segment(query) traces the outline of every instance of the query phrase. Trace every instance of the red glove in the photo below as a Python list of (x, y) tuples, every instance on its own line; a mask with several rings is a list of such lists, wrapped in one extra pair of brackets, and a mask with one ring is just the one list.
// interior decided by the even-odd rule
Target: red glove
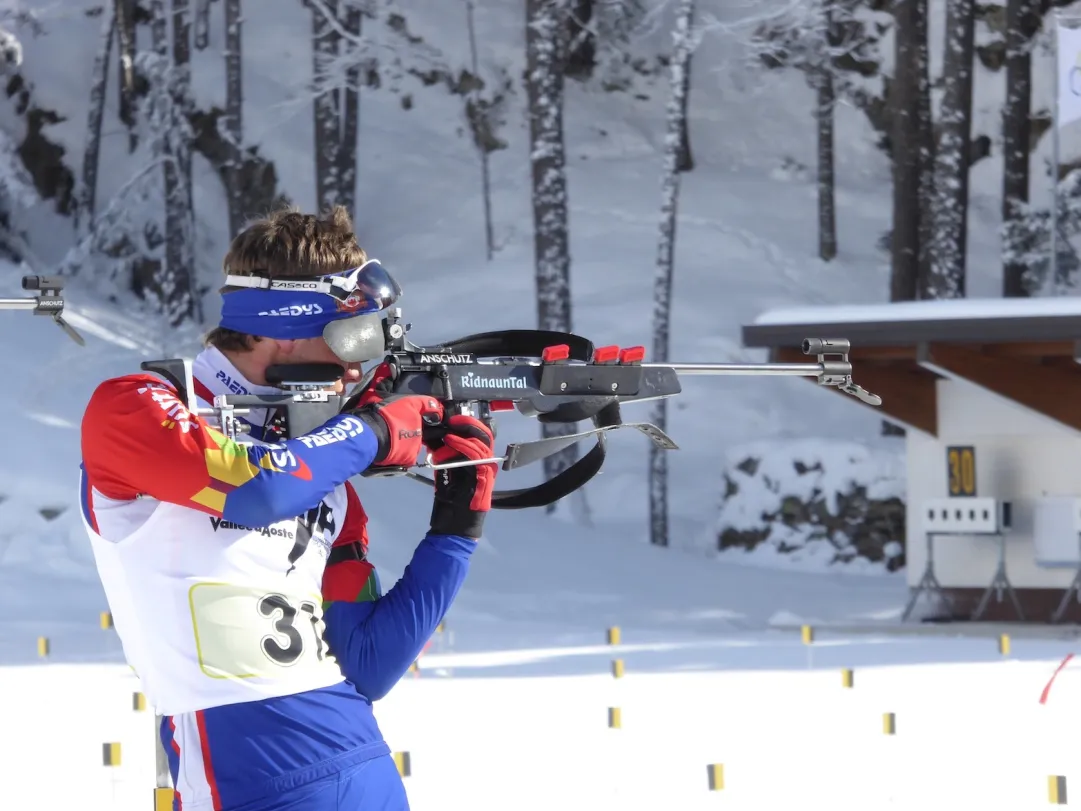
[[(477, 539), (481, 536), (485, 517), (491, 508), (491, 499), (498, 468), (497, 462), (435, 470), (435, 495), (431, 519), (431, 533), (455, 535)], [(444, 424), (440, 438), (429, 440), (426, 444), (432, 455), (432, 462), (436, 464), (464, 460), (476, 460), (493, 457), (494, 437), (492, 430), (477, 418), (464, 415), (452, 415)]]
[(346, 408), (358, 408), (373, 402), (377, 402), (391, 394), (392, 381), (390, 367), (387, 363), (383, 361), (374, 371), (371, 378), (360, 393), (352, 395), (346, 404)]
[(389, 385), (383, 385), (385, 378), (377, 372), (369, 386), (357, 399), (358, 406), (350, 411), (369, 425), (379, 442), (379, 449), (372, 465), (376, 467), (408, 467), (416, 464), (422, 445), (424, 432), (441, 423), (444, 415), (442, 403), (430, 396), (389, 394)]

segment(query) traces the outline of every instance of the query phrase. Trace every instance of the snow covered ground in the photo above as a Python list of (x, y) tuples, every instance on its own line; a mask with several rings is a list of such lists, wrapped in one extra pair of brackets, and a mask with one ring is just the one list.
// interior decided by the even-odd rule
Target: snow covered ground
[[(651, 656), (630, 637), (622, 649), (601, 648), (585, 659), (581, 675), (500, 675), (479, 661), (465, 674), (461, 657), (433, 652), (424, 657), (420, 677), (406, 677), (376, 709), (381, 726), (393, 751), (408, 752), (411, 772), (405, 781), (414, 811), (528, 809), (773, 809), (821, 806), (848, 811), (891, 808), (1026, 811), (1046, 806), (1048, 776), (1065, 775), (1070, 792), (1080, 782), (1073, 711), (1081, 705), (1081, 673), (1067, 669), (1058, 677), (1045, 706), (1038, 698), (1067, 644), (1015, 640), (1011, 658), (998, 661), (993, 640), (825, 639), (809, 649), (792, 634), (750, 635), (731, 644), (667, 651), (675, 670), (658, 674), (638, 664)], [(5, 734), (0, 737), (0, 808), (132, 811), (149, 810), (153, 777), (153, 716), (132, 710), (137, 682), (122, 666), (85, 664), (0, 668)], [(102, 746), (120, 743), (120, 766), (103, 766)], [(626, 675), (617, 681), (606, 672), (612, 655), (625, 659)], [(724, 788), (710, 792), (707, 767), (721, 765)], [(677, 665), (708, 661), (713, 667), (701, 673)], [(620, 709), (620, 728), (609, 728), (609, 708)], [(853, 669), (853, 687), (843, 687), (841, 668)], [(886, 714), (893, 715), (894, 735), (884, 734)], [(440, 668), (455, 663), (454, 675), (439, 675)], [(753, 668), (731, 667), (740, 660), (756, 662)]]

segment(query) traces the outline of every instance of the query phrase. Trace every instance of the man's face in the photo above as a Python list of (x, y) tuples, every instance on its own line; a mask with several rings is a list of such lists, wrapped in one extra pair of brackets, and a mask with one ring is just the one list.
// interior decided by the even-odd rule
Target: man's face
[(351, 385), (359, 380), (362, 375), (360, 363), (346, 363), (336, 356), (323, 337), (318, 337), (278, 342), (279, 358), (276, 362), (296, 364), (301, 363), (334, 363), (346, 368), (343, 380), (338, 382), (333, 390), (337, 393), (342, 393), (346, 385)]

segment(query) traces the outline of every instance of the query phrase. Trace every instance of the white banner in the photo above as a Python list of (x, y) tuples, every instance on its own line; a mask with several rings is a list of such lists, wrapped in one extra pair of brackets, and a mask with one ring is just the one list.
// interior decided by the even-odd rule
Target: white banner
[(1058, 95), (1057, 126), (1061, 127), (1074, 121), (1081, 119), (1081, 26), (1066, 26), (1059, 22), (1056, 26), (1056, 35)]

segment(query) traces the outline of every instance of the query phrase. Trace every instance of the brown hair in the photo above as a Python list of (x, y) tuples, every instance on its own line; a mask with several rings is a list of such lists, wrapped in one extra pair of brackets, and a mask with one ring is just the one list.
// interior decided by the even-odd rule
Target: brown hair
[[(282, 208), (248, 224), (233, 240), (223, 262), (223, 274), (274, 278), (305, 278), (340, 272), (364, 264), (368, 257), (357, 241), (352, 222), (347, 210), (340, 205), (332, 207), (321, 215), (304, 214), (295, 206)], [(205, 336), (203, 344), (225, 350), (248, 350), (259, 338), (216, 326)], [(233, 288), (225, 286), (219, 291), (226, 294)]]

